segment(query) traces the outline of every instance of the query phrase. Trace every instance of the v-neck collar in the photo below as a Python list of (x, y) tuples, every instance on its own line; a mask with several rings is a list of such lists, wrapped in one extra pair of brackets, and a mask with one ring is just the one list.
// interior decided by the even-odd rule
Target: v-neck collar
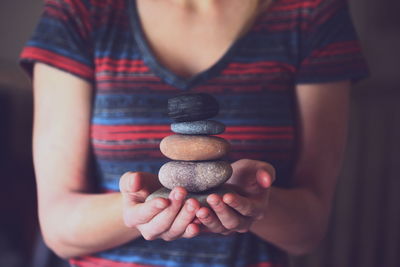
[(129, 16), (134, 38), (138, 46), (145, 64), (148, 65), (153, 72), (166, 83), (182, 90), (188, 90), (206, 81), (219, 74), (228, 63), (232, 55), (249, 34), (262, 15), (255, 19), (252, 26), (250, 26), (247, 32), (233, 42), (221, 57), (211, 66), (205, 70), (198, 73), (188, 78), (182, 77), (173, 72), (160, 63), (154, 54), (145, 36), (137, 7), (137, 0), (129, 0), (128, 7)]

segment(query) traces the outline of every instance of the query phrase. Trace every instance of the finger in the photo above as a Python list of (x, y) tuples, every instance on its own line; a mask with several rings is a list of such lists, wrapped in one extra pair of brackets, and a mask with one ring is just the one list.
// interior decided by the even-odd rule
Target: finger
[(170, 196), (169, 194), (170, 205), (158, 214), (152, 218), (152, 220), (145, 224), (141, 225), (140, 229), (143, 237), (148, 240), (152, 240), (158, 237), (169, 229), (177, 216), (183, 205), (184, 200), (187, 194), (186, 190), (181, 187), (177, 187), (171, 191)]
[(227, 205), (225, 204), (219, 195), (215, 194), (212, 194), (207, 197), (207, 201), (212, 209), (213, 209), (218, 218), (224, 227), (229, 230), (237, 229), (241, 228), (243, 221), (239, 214), (233, 210)]
[(235, 210), (239, 213), (244, 216), (251, 217), (255, 219), (260, 219), (262, 214), (262, 210), (254, 204), (254, 202), (248, 199), (237, 194), (228, 193), (223, 196), (223, 202)]
[(170, 205), (169, 200), (162, 198), (156, 198), (151, 200), (144, 203), (133, 205), (135, 206), (125, 208), (123, 215), (124, 222), (126, 226), (131, 227), (135, 227), (135, 226), (147, 223), (151, 220), (158, 214)]
[(188, 227), (192, 222), (195, 217), (197, 211), (200, 207), (200, 206), (199, 202), (194, 199), (188, 199), (179, 213), (176, 217), (169, 230), (163, 234), (163, 239), (167, 241), (173, 240), (179, 238), (186, 232)]
[(264, 168), (260, 168), (262, 169), (257, 170), (256, 175), (257, 182), (264, 188), (269, 188), (272, 184), (275, 179), (275, 177), (274, 172), (272, 172)]
[(124, 204), (128, 205), (133, 203), (134, 204), (138, 202), (144, 202), (145, 199), (149, 194), (148, 190), (144, 190), (143, 181), (144, 176), (143, 173), (133, 172), (128, 172), (124, 174), (123, 174), (119, 182), (119, 188), (124, 200)]
[(142, 185), (140, 179), (140, 175), (137, 174), (139, 173), (133, 172), (125, 172), (121, 177), (119, 182), (119, 186), (120, 192), (125, 193), (136, 192), (140, 190)]
[(223, 233), (227, 231), (227, 230), (222, 224), (215, 214), (209, 209), (205, 207), (201, 207), (196, 214), (197, 217), (202, 224), (206, 227), (208, 232), (209, 231), (215, 233)]
[(200, 226), (196, 224), (189, 224), (185, 230), (184, 234), (181, 236), (184, 238), (192, 238), (196, 236), (200, 233)]

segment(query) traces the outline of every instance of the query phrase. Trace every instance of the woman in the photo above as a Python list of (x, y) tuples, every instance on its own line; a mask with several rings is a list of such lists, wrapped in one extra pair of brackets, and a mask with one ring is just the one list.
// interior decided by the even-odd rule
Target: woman
[[(264, 1), (218, 0), (47, 0), (38, 28), (21, 55), (22, 65), (33, 75), (35, 107), (34, 124), (34, 157), (38, 191), (40, 224), (47, 245), (74, 266), (285, 266), (287, 253), (300, 254), (310, 251), (323, 236), (328, 222), (332, 199), (345, 145), (350, 83), (366, 76), (367, 72), (348, 12), (346, 2), (341, 0), (286, 0)], [(158, 144), (162, 138), (170, 134), (169, 121), (163, 112), (167, 99), (183, 92), (203, 92), (213, 94), (222, 105), (218, 119), (227, 125), (227, 131), (222, 136), (233, 144), (230, 156), (234, 173), (228, 182), (242, 187), (244, 194), (210, 195), (207, 200), (211, 208), (202, 207), (195, 199), (185, 200), (186, 190), (175, 187), (168, 199), (159, 198), (144, 203), (145, 198), (159, 187), (155, 174), (165, 159), (159, 152)]]

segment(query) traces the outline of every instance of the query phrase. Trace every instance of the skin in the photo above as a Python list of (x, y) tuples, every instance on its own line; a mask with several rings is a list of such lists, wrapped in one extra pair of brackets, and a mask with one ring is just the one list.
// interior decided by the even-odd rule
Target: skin
[[(347, 124), (349, 81), (297, 86), (295, 90), (299, 117), (298, 152), (292, 186), (289, 190), (272, 186), (275, 176), (273, 167), (269, 163), (245, 159), (232, 164), (234, 171), (229, 183), (240, 185), (243, 190), (240, 194), (227, 194), (222, 198), (212, 194), (208, 198), (211, 209), (200, 206), (196, 200), (183, 200), (187, 192), (182, 188), (175, 188), (168, 199), (157, 198), (145, 203), (144, 198), (160, 186), (154, 174), (128, 172), (120, 178), (120, 193), (96, 193), (92, 185), (88, 166), (90, 150), (90, 118), (93, 89), (88, 82), (52, 67), (38, 63), (34, 66), (34, 131), (33, 138), (34, 160), (37, 183), (40, 225), (47, 245), (63, 258), (70, 258), (89, 254), (118, 246), (141, 236), (149, 240), (160, 238), (168, 241), (180, 238), (191, 238), (205, 231), (226, 234), (250, 231), (288, 252), (294, 254), (300, 254), (310, 251), (322, 237), (326, 229), (336, 182), (345, 144)], [(192, 16), (181, 14), (179, 21), (168, 21), (169, 17), (166, 23), (177, 23), (177, 31), (185, 34), (186, 26), (191, 24), (198, 34), (189, 35), (196, 48), (207, 45), (206, 49), (195, 49), (189, 53), (177, 54), (178, 49), (173, 50), (155, 45), (151, 36), (157, 36), (157, 32), (146, 31), (155, 51), (164, 64), (182, 76), (191, 76), (209, 67), (240, 33), (251, 19), (252, 1), (240, 17), (245, 18), (240, 22), (234, 21), (232, 11), (226, 11), (218, 5), (227, 1), (201, 1), (202, 6), (196, 6), (196, 1), (168, 1), (171, 5), (168, 13), (182, 12), (182, 4), (187, 3)], [(215, 32), (205, 36), (206, 43), (200, 41), (202, 21), (207, 21), (207, 29), (214, 23)], [(143, 16), (150, 7), (155, 1), (138, 1)], [(193, 61), (193, 56), (206, 59), (200, 62)], [(175, 65), (169, 62), (166, 58), (174, 58)], [(211, 56), (201, 57), (208, 51)], [(149, 23), (145, 28), (153, 29)], [(177, 32), (175, 38), (180, 38)]]

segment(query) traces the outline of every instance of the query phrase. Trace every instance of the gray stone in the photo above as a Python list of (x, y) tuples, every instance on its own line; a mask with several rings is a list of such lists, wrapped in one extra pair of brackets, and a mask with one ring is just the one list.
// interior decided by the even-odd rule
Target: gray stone
[(223, 133), (225, 130), (225, 125), (222, 123), (217, 121), (211, 120), (202, 120), (200, 121), (187, 122), (173, 123), (171, 125), (171, 130), (176, 133), (183, 134), (205, 135), (215, 135)]
[(179, 186), (183, 187), (190, 192), (202, 192), (218, 186), (222, 184), (228, 180), (232, 174), (232, 168), (229, 162), (223, 161), (187, 162), (183, 161), (171, 161), (162, 166), (159, 171), (159, 180), (163, 186), (169, 189)]
[[(209, 206), (206, 200), (209, 195), (212, 194), (216, 194), (222, 196), (227, 193), (236, 193), (240, 191), (233, 186), (226, 184), (224, 184), (220, 186), (203, 192), (197, 193), (188, 193), (188, 194), (185, 199), (193, 198), (199, 201), (199, 203), (203, 206), (209, 207)], [(162, 188), (154, 192), (146, 198), (146, 201), (159, 197), (164, 198), (168, 198), (171, 191), (170, 189), (166, 188)]]

